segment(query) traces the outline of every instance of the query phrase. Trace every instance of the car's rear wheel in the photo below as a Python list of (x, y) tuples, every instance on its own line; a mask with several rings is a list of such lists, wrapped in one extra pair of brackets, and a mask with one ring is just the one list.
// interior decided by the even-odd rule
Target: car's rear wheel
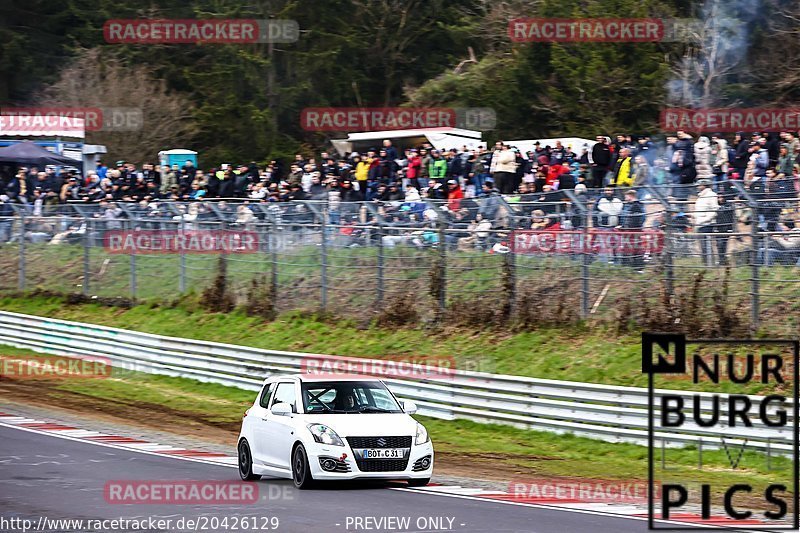
[(425, 478), (423, 479), (412, 479), (408, 480), (408, 486), (411, 487), (421, 487), (425, 486), (430, 482), (430, 478)]
[(293, 453), (292, 460), (292, 474), (294, 485), (299, 489), (308, 489), (312, 487), (314, 483), (306, 451), (302, 444), (298, 444)]
[(247, 481), (255, 481), (261, 479), (261, 475), (252, 474), (252, 456), (248, 442), (244, 439), (242, 439), (239, 444), (238, 449), (238, 464), (239, 474), (242, 480)]

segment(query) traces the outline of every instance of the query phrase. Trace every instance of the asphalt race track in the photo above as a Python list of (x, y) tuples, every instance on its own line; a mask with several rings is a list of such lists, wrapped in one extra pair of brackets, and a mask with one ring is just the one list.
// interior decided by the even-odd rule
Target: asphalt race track
[[(36, 528), (41, 516), (50, 519), (157, 519), (186, 520), (204, 517), (209, 531), (233, 530), (231, 521), (227, 529), (218, 520), (216, 528), (210, 529), (210, 517), (234, 519), (248, 517), (260, 527), (275, 524), (269, 520), (276, 516), (280, 525), (270, 531), (301, 532), (376, 531), (423, 531), (577, 533), (616, 533), (647, 530), (645, 521), (603, 515), (509, 504), (402, 489), (402, 485), (332, 485), (309, 491), (297, 491), (288, 480), (263, 480), (258, 483), (259, 500), (255, 503), (185, 505), (169, 504), (112, 504), (105, 502), (104, 489), (108, 481), (129, 480), (239, 480), (234, 468), (153, 455), (88, 444), (0, 425), (0, 515), (7, 523), (0, 522), (0, 531), (19, 531), (8, 519), (30, 519)], [(409, 517), (409, 527), (398, 526), (395, 520)], [(74, 527), (60, 531), (101, 531)], [(202, 529), (199, 520), (195, 527)]]

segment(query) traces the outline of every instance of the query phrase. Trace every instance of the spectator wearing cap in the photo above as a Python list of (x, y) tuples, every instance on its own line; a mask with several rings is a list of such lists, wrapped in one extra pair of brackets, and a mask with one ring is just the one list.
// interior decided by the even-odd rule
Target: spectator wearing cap
[(464, 197), (464, 193), (457, 180), (453, 179), (447, 180), (447, 192), (448, 208), (451, 212), (455, 212), (459, 210), (461, 206), (461, 201)]
[(767, 169), (770, 167), (769, 156), (768, 152), (765, 147), (766, 140), (762, 138), (752, 144), (751, 149), (751, 159), (753, 162), (753, 177), (765, 178)]

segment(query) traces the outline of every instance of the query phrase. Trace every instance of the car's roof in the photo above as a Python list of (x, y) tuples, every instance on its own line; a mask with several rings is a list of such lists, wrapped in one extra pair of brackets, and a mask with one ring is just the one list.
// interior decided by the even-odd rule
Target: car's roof
[(296, 374), (274, 375), (267, 378), (268, 380), (289, 379), (295, 379), (304, 382), (320, 382), (343, 381), (380, 381), (379, 377), (367, 375), (359, 374), (329, 373), (314, 373), (312, 374)]

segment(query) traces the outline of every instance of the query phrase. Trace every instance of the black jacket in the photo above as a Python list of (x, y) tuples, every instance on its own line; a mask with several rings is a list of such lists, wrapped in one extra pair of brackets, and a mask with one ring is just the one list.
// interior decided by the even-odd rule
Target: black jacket
[(611, 162), (611, 153), (609, 148), (607, 144), (601, 143), (596, 143), (592, 149), (592, 160), (594, 164), (600, 167), (608, 167)]
[(624, 229), (640, 229), (643, 227), (645, 218), (645, 211), (641, 202), (637, 200), (630, 202), (625, 202), (623, 209), (620, 215), (621, 224)]

